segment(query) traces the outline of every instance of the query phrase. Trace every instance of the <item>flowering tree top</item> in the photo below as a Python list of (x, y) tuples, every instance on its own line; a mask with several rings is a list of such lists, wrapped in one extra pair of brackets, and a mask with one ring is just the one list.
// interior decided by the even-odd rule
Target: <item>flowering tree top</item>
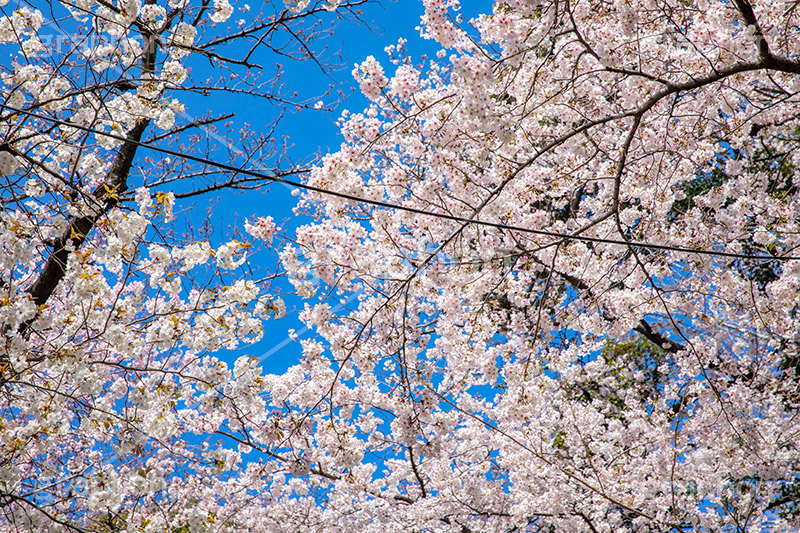
[[(24, 52), (3, 74), (5, 108), (3, 112), (2, 315), (5, 343), (0, 360), (2, 399), (0, 493), (6, 529), (94, 531), (792, 531), (800, 527), (798, 425), (800, 192), (795, 182), (800, 134), (800, 10), (797, 3), (753, 0), (495, 1), (491, 12), (466, 21), (456, 0), (425, 0), (420, 32), (440, 51), (432, 58), (410, 58), (401, 42), (357, 64), (352, 75), (371, 104), (340, 119), (343, 144), (311, 170), (297, 210), (317, 217), (281, 244), (272, 218), (251, 218), (240, 237), (218, 246), (167, 232), (182, 199), (216, 188), (253, 186), (239, 174), (171, 161), (139, 173), (133, 162), (139, 142), (182, 132), (180, 86), (210, 92), (231, 88), (229, 80), (194, 86), (185, 62), (194, 54), (223, 69), (255, 94), (278, 101), (284, 96), (248, 76), (259, 56), (223, 45), (234, 39), (258, 48), (335, 8), (345, 15), (359, 3), (294, 2), (236, 28), (223, 29), (235, 6), (224, 0), (215, 3), (99, 2), (64, 7), (96, 35), (96, 47), (54, 53), (39, 36), (44, 15), (24, 5), (1, 20), (2, 39)], [(262, 320), (283, 314), (284, 305), (265, 279), (253, 279), (244, 256), (259, 243), (280, 245), (281, 270), (306, 302), (301, 317), (317, 336), (302, 340), (302, 360), (282, 375), (264, 374), (255, 359), (242, 357), (230, 369), (211, 352), (260, 337)], [(275, 178), (301, 169), (282, 167), (279, 148), (271, 165)], [(245, 142), (247, 155), (272, 144), (264, 139)]]
[[(274, 406), (282, 405), (287, 419), (303, 421), (292, 444), (303, 461), (341, 476), (328, 498), (355, 519), (366, 514), (372, 527), (466, 531), (643, 531), (792, 530), (797, 527), (797, 408), (800, 200), (796, 183), (800, 73), (797, 3), (732, 1), (496, 2), (491, 12), (464, 23), (456, 1), (426, 0), (421, 34), (442, 46), (435, 59), (418, 64), (394, 46), (387, 62), (368, 57), (353, 72), (371, 106), (342, 118), (343, 145), (314, 170), (308, 184), (404, 208), (369, 207), (315, 193), (301, 200), (320, 220), (299, 230), (297, 243), (284, 249), (284, 260), (299, 290), (320, 295), (303, 314), (323, 339), (306, 345), (303, 365), (269, 389)], [(398, 499), (370, 497), (379, 490)]]

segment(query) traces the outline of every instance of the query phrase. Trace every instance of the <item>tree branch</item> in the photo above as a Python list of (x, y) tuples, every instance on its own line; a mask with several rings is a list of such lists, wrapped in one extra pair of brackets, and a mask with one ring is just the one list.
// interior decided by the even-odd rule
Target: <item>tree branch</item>
[[(136, 143), (126, 143), (120, 148), (112, 166), (103, 183), (94, 191), (93, 196), (99, 205), (98, 211), (90, 216), (74, 217), (64, 235), (54, 243), (53, 248), (40, 274), (28, 291), (37, 307), (45, 304), (65, 275), (69, 251), (78, 249), (85, 241), (87, 236), (98, 220), (118, 203), (119, 196), (127, 190), (127, 180), (137, 148)], [(129, 140), (140, 141), (149, 121), (145, 120), (138, 123), (128, 135)], [(24, 332), (31, 323), (25, 323), (20, 330)]]

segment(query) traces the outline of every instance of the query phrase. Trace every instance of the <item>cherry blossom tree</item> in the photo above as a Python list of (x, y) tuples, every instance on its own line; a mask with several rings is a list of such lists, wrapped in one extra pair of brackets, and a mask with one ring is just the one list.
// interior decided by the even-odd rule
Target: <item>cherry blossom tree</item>
[[(271, 283), (274, 275), (244, 268), (248, 252), (269, 244), (277, 230), (271, 217), (251, 217), (237, 237), (219, 243), (202, 230), (180, 232), (173, 219), (189, 225), (203, 221), (187, 211), (187, 201), (209, 192), (260, 188), (273, 178), (301, 173), (305, 167), (289, 162), (276, 128), (285, 111), (310, 106), (319, 94), (298, 95), (284, 83), (282, 69), (302, 61), (327, 70), (337, 60), (323, 40), (340, 17), (357, 20), (364, 0), (237, 4), (222, 0), (27, 2), (0, 0), (0, 49), (7, 58), (0, 65), (0, 197), (4, 206), (0, 215), (0, 303), (3, 337), (0, 362), (0, 531), (180, 531), (249, 530), (266, 518), (270, 496), (257, 490), (262, 467), (242, 464), (236, 443), (218, 443), (217, 430), (262, 424), (266, 419), (258, 361), (244, 356), (231, 369), (213, 354), (261, 338), (263, 322), (283, 314), (285, 307)], [(238, 95), (260, 104), (263, 132), (231, 130), (231, 113), (210, 103), (222, 94), (225, 102)], [(142, 146), (166, 147), (194, 156), (195, 160), (155, 156)], [(202, 118), (186, 115), (187, 101), (210, 110)], [(230, 165), (223, 171), (202, 161), (209, 156)], [(231, 172), (231, 166), (259, 169), (260, 175)]]
[(302, 317), (319, 335), (303, 343), (303, 361), (284, 375), (265, 378), (270, 429), (237, 432), (242, 441), (296, 461), (294, 477), (272, 478), (271, 491), (293, 486), (296, 497), (276, 506), (289, 520), (303, 506), (302, 526), (326, 531), (334, 522), (361, 531), (796, 531), (800, 526), (799, 382), (800, 196), (795, 173), (800, 161), (800, 6), (797, 1), (751, 0), (508, 0), (495, 2), (491, 12), (466, 21), (457, 0), (425, 0), (421, 33), (442, 49), (433, 59), (411, 59), (398, 43), (384, 60), (368, 57), (353, 72), (370, 106), (341, 118), (342, 149), (325, 157), (308, 179), (308, 185), (342, 194), (337, 197), (315, 191), (302, 197), (300, 208), (316, 216), (282, 252), (282, 260), (307, 304)]
[[(3, 8), (2, 40), (20, 53), (3, 74), (2, 313), (0, 498), (3, 529), (47, 531), (792, 531), (800, 527), (798, 431), (800, 194), (794, 180), (798, 163), (799, 3), (762, 0), (506, 0), (473, 20), (461, 14), (458, 0), (425, 0), (421, 34), (440, 50), (433, 58), (411, 58), (401, 42), (388, 47), (388, 59), (366, 58), (352, 72), (370, 106), (341, 118), (343, 145), (311, 171), (297, 211), (316, 216), (281, 249), (281, 263), (306, 305), (300, 316), (318, 335), (301, 340), (302, 359), (282, 375), (264, 374), (256, 360), (241, 357), (230, 369), (213, 352), (259, 337), (263, 320), (284, 311), (268, 279), (255, 279), (242, 268), (251, 244), (272, 242), (275, 222), (262, 217), (246, 223), (247, 236), (218, 245), (169, 232), (181, 199), (213, 190), (261, 185), (251, 173), (219, 172), (195, 159), (136, 162), (141, 142), (204, 152), (194, 129), (214, 126), (219, 116), (182, 120), (181, 94), (245, 90), (279, 104), (292, 99), (279, 83), (251, 77), (261, 46), (283, 53), (313, 53), (314, 19), (330, 8), (347, 15), (358, 3), (290, 2), (287, 9), (225, 27), (234, 7), (221, 0), (199, 3), (78, 2), (42, 13), (24, 5)], [(247, 134), (240, 149), (266, 179), (291, 173), (267, 139)], [(185, 71), (193, 56), (226, 73), (222, 81), (199, 82)], [(65, 29), (70, 48), (42, 39), (45, 19)]]

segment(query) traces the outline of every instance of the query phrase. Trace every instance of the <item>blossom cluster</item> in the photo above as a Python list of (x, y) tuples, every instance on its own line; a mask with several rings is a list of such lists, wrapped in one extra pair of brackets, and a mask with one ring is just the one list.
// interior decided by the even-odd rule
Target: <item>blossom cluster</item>
[[(800, 244), (796, 93), (800, 78), (798, 13), (768, 1), (496, 2), (492, 11), (462, 25), (455, 0), (425, 0), (421, 33), (443, 48), (424, 69), (413, 68), (394, 46), (387, 49), (398, 71), (388, 79), (378, 58), (369, 57), (352, 72), (370, 107), (341, 116), (342, 145), (309, 175), (309, 185), (407, 207), (409, 211), (365, 207), (311, 192), (301, 200), (305, 209), (315, 207), (320, 220), (300, 228), (295, 243), (283, 251), (284, 265), (298, 288), (316, 282), (301, 317), (320, 339), (304, 344), (303, 364), (273, 390), (287, 420), (303, 419), (305, 443), (293, 449), (337, 479), (324, 511), (365, 530), (576, 531), (715, 530), (794, 531), (800, 522), (796, 507), (798, 377), (798, 261), (792, 253)], [(713, 256), (705, 252), (753, 255), (759, 259)]]
[[(369, 106), (341, 116), (342, 145), (307, 173), (308, 186), (341, 194), (305, 193), (296, 211), (316, 216), (289, 236), (267, 215), (246, 218), (242, 232), (222, 240), (199, 231), (180, 234), (181, 198), (233, 184), (185, 161), (137, 157), (138, 141), (203, 144), (183, 130), (181, 88), (192, 82), (191, 57), (224, 63), (219, 44), (362, 2), (284, 0), (278, 25), (241, 6), (249, 21), (226, 27), (235, 7), (229, 0), (149, 2), (64, 2), (62, 20), (24, 5), (0, 16), (0, 41), (23, 51), (0, 69), (0, 89), (7, 104), (60, 122), (5, 110), (0, 121), (0, 324), (0, 450), (1, 529), (27, 531), (600, 531), (797, 531), (800, 340), (800, 260), (800, 191), (795, 174), (799, 166), (800, 10), (766, 0), (497, 1), (489, 12), (465, 23), (458, 0), (424, 0), (420, 32), (438, 52), (416, 63), (399, 42), (385, 62), (370, 55), (352, 71)], [(229, 363), (222, 353), (260, 340), (265, 321), (285, 316), (288, 303), (249, 264), (260, 246), (268, 247), (287, 236), (278, 256), (309, 334), (289, 333), (303, 352), (298, 362), (280, 374), (265, 373), (258, 358), (243, 353)], [(63, 24), (70, 47), (59, 48), (39, 34), (46, 24)], [(263, 32), (262, 43), (283, 41)]]
[[(202, 83), (191, 79), (190, 58), (207, 52), (208, 43), (225, 35), (233, 6), (225, 0), (208, 3), (180, 0), (145, 2), (139, 0), (55, 2), (46, 10), (37, 4), (15, 5), (0, 0), (0, 42), (11, 59), (0, 64), (0, 90), (5, 108), (0, 113), (0, 279), (0, 323), (6, 337), (0, 352), (0, 479), (1, 531), (178, 531), (251, 530), (267, 519), (270, 500), (289, 497), (288, 488), (275, 486), (273, 495), (254, 495), (248, 491), (287, 467), (242, 466), (245, 450), (222, 440), (221, 432), (267, 430), (267, 383), (258, 360), (232, 351), (262, 339), (265, 321), (285, 316), (287, 306), (266, 280), (242, 274), (240, 268), (255, 252), (257, 239), (268, 245), (277, 230), (271, 217), (254, 218), (252, 234), (235, 240), (193, 230), (180, 197), (208, 187), (207, 177), (181, 158), (155, 158), (140, 143), (199, 153), (193, 133), (209, 132), (202, 119), (186, 119), (181, 88)], [(302, 29), (303, 20), (283, 20), (289, 29)], [(270, 156), (255, 155), (253, 164), (267, 164)], [(263, 32), (255, 14), (248, 28)]]

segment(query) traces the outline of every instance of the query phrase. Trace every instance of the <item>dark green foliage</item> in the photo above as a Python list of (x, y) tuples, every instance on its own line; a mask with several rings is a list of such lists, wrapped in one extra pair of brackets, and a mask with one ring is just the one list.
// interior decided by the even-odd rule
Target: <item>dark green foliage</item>
[(669, 367), (671, 354), (645, 339), (639, 338), (627, 342), (607, 341), (599, 355), (609, 368), (601, 383), (596, 381), (586, 381), (575, 384), (573, 390), (574, 398), (581, 401), (590, 402), (600, 399), (608, 403), (609, 417), (624, 418), (625, 399), (633, 395), (640, 403), (651, 403), (655, 401), (663, 384), (668, 376), (663, 373), (665, 362)]
[[(683, 183), (679, 188), (685, 197), (674, 203), (670, 215), (676, 223), (692, 209), (700, 209), (705, 216), (715, 216), (714, 209), (698, 205), (697, 199), (736, 178), (724, 172), (724, 162), (729, 158), (749, 162), (745, 172), (759, 174), (767, 180), (766, 191), (773, 198), (780, 200), (797, 194), (799, 186), (795, 183), (796, 167), (791, 163), (790, 152), (777, 153), (763, 144), (754, 156), (747, 156), (733, 150), (721, 157), (711, 170), (697, 174), (693, 180)], [(764, 291), (765, 287), (780, 276), (781, 264), (777, 261), (765, 261), (737, 260), (729, 264), (745, 278), (754, 282), (760, 291)], [(753, 255), (779, 255), (785, 252), (774, 242), (764, 246), (754, 242), (752, 238), (752, 231), (745, 231), (746, 238), (739, 240), (742, 253)], [(721, 207), (726, 207), (735, 201), (736, 197), (728, 197)], [(741, 228), (746, 230), (753, 228)]]

